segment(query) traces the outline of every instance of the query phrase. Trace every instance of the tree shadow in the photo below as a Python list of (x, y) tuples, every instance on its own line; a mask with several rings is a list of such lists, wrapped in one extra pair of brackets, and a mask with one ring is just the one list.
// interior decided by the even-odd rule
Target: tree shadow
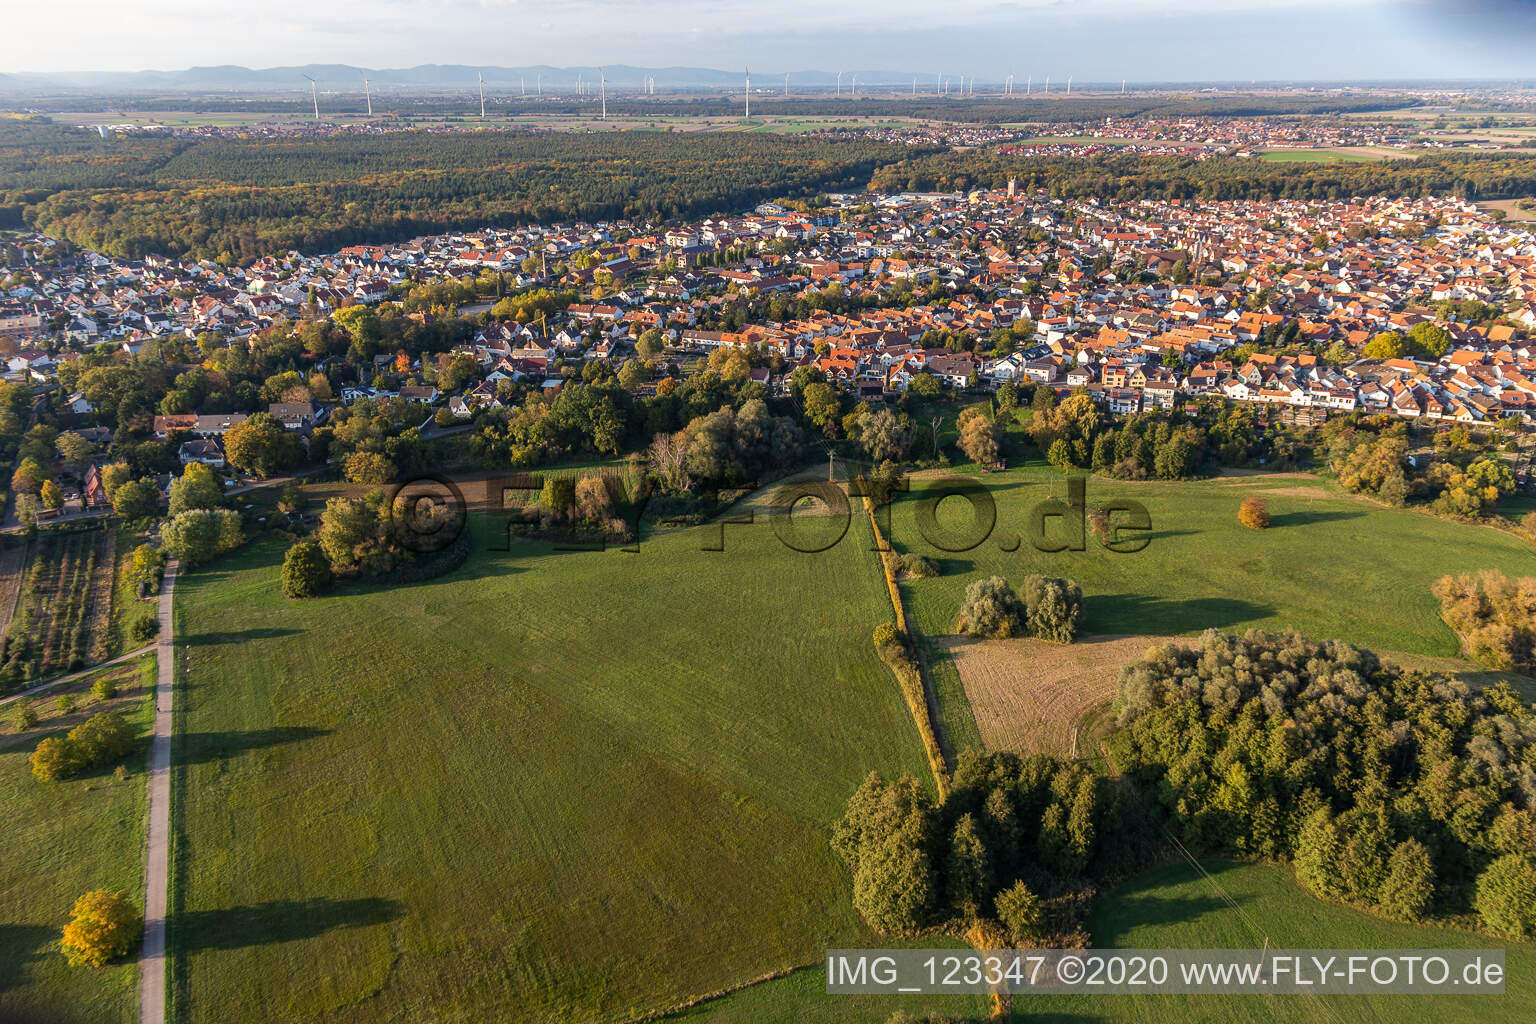
[(185, 637), (179, 641), (182, 646), (192, 647), (201, 646), (212, 646), (275, 638), (298, 634), (301, 630), (291, 628), (264, 627), (240, 630), (204, 633)]
[(1235, 598), (1215, 597), (1180, 600), (1160, 598), (1143, 594), (1110, 594), (1084, 597), (1086, 620), (1093, 632), (1139, 634), (1156, 633), (1173, 634), (1212, 628), (1226, 628), (1234, 624), (1267, 617), (1275, 613), (1272, 606)]
[[(59, 930), (44, 926), (20, 924), (0, 924), (0, 992), (5, 992), (20, 983), (26, 976), (28, 966), (50, 955), (58, 955), (56, 943), (59, 936)], [(4, 1020), (4, 1013), (0, 1010), (0, 1020)]]
[(1320, 523), (1361, 518), (1365, 516), (1365, 512), (1349, 510), (1301, 510), (1271, 516), (1270, 528), (1279, 528), (1310, 525)]
[[(1230, 910), (1229, 904), (1213, 895), (1170, 897), (1148, 894), (1121, 896), (1117, 902), (1118, 920), (1115, 926), (1095, 931), (1094, 940), (1097, 946), (1113, 946), (1134, 927), (1154, 927), (1193, 922), (1206, 914)], [(1234, 895), (1233, 900), (1239, 905), (1252, 902), (1252, 897), (1245, 895)]]
[(404, 916), (404, 905), (397, 900), (374, 897), (345, 900), (314, 897), (305, 899), (277, 900), (259, 904), (215, 910), (178, 912), (171, 917), (169, 927), (173, 947), (178, 954), (218, 949), (237, 949), (311, 938), (339, 929), (359, 928), (389, 923)]
[(1142, 539), (1153, 540), (1176, 537), (1197, 535), (1202, 531), (1179, 529), (1155, 531), (1147, 534), (1126, 533), (1126, 540)]
[(227, 759), (249, 751), (264, 749), (329, 735), (330, 730), (306, 726), (282, 726), (242, 732), (223, 731), (182, 733), (177, 736), (180, 744), (174, 759), (179, 764), (197, 764)]

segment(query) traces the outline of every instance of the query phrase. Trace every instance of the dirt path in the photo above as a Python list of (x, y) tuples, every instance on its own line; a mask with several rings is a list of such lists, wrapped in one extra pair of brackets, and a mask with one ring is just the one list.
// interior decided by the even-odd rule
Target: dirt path
[(127, 661), (142, 655), (154, 649), (154, 645), (148, 645), (123, 654), (111, 659), (71, 673), (35, 685), (19, 692), (0, 699), (0, 708), (21, 699), (30, 697), (56, 686), (74, 681), (97, 672), (104, 668)]
[(140, 966), (140, 1024), (164, 1024), (166, 1017), (166, 925), (169, 861), (171, 779), (170, 766), (175, 646), (172, 599), (178, 565), (174, 559), (167, 564), (159, 598), (159, 632), (155, 712), (150, 759), (149, 801), (149, 826), (147, 835), (144, 930)]

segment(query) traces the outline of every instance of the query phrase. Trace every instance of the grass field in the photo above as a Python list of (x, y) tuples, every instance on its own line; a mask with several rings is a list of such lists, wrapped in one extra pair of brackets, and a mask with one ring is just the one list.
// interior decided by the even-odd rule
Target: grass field
[(554, 552), (542, 546), (476, 554), (465, 568), (435, 582), (391, 590), (373, 588), (298, 604), (277, 596), (278, 544), (266, 541), (177, 583), (177, 618), (187, 660), (179, 692), (172, 996), (177, 1021), (606, 1021), (675, 1004), (818, 958), (827, 946), (869, 940), (850, 905), (848, 877), (828, 846), (829, 826), (865, 773), (925, 772), (920, 741), (894, 681), (872, 652), (871, 630), (891, 613), (866, 529), (821, 556), (790, 552), (764, 524), (725, 527), (725, 552), (700, 550), (720, 540), (718, 525), (648, 537), (639, 552)]
[[(1441, 575), (1494, 567), (1521, 576), (1536, 573), (1536, 548), (1512, 535), (1490, 528), (1459, 524), (1414, 511), (1383, 508), (1334, 491), (1318, 479), (1294, 474), (1226, 477), (1190, 482), (1123, 482), (1094, 477), (1086, 483), (1090, 506), (1124, 498), (1144, 503), (1153, 524), (1149, 546), (1137, 553), (1117, 554), (1103, 549), (1089, 532), (1086, 551), (1038, 552), (1025, 538), (1029, 509), (1049, 496), (1066, 496), (1064, 474), (1036, 463), (981, 477), (996, 503), (996, 526), (989, 538), (971, 551), (941, 552), (919, 535), (914, 513), (926, 481), (916, 481), (893, 512), (893, 544), (939, 558), (944, 575), (902, 583), (908, 607), (926, 635), (952, 633), (968, 582), (995, 573), (1017, 582), (1029, 572), (1068, 576), (1084, 587), (1088, 632), (1179, 635), (1214, 627), (1230, 631), (1293, 626), (1310, 635), (1412, 654), (1451, 656), (1459, 653), (1456, 638), (1440, 619), (1430, 587)], [(1274, 525), (1263, 532), (1250, 531), (1235, 521), (1240, 501), (1255, 493), (1266, 500)], [(937, 514), (957, 538), (970, 532), (971, 512), (962, 498), (943, 501)]]
[[(978, 995), (926, 996), (897, 995), (881, 996), (827, 996), (825, 970), (819, 965), (796, 970), (785, 976), (751, 986), (663, 1018), (667, 1021), (685, 1021), (699, 1024), (884, 1024), (898, 1009), (916, 1015), (940, 1014), (967, 1020), (983, 1021), (988, 1013), (988, 998)], [(925, 948), (957, 948), (955, 941), (932, 937), (916, 943)], [(900, 941), (880, 940), (876, 945), (883, 949), (902, 945)]]
[[(51, 702), (38, 702), (43, 721), (26, 737), (0, 736), (0, 802), (8, 822), (0, 834), (0, 1021), (33, 1024), (106, 1024), (136, 1020), (138, 971), (134, 962), (92, 970), (68, 968), (59, 948), (59, 937), (75, 899), (92, 888), (124, 889), (143, 908), (143, 844), (146, 812), (144, 749), (128, 758), (129, 778), (119, 782), (109, 768), (54, 783), (41, 783), (32, 776), (28, 759), (38, 739), (62, 733), (102, 707), (89, 705), (89, 680), (82, 685), (82, 708), (69, 718), (58, 718)], [(112, 705), (146, 735), (151, 717), (152, 657), (104, 670), (119, 678), (122, 689)]]
[[(1055, 1021), (1154, 1024), (1191, 1021), (1350, 1024), (1361, 1022), (1433, 1021), (1437, 1024), (1513, 1024), (1529, 1020), (1536, 1000), (1536, 947), (1461, 931), (1396, 923), (1319, 901), (1302, 892), (1287, 869), (1272, 865), (1205, 863), (1216, 882), (1215, 886), (1184, 863), (1157, 869), (1098, 900), (1089, 924), (1094, 946), (1143, 949), (1259, 949), (1267, 937), (1270, 948), (1333, 949), (1505, 948), (1507, 981), (1503, 996), (1191, 996), (1123, 995), (1015, 997), (1013, 1019), (1018, 1022)], [(1240, 912), (1222, 900), (1216, 885), (1236, 902)]]
[(1391, 154), (1384, 152), (1378, 156), (1355, 150), (1279, 150), (1266, 150), (1259, 155), (1261, 159), (1269, 162), (1286, 163), (1327, 163), (1350, 162), (1370, 162), (1386, 158)]

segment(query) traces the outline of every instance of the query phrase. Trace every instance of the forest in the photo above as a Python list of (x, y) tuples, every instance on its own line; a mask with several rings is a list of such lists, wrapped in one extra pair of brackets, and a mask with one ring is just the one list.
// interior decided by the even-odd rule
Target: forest
[(308, 139), (231, 140), (109, 139), (44, 124), (25, 122), (0, 126), (0, 225), (27, 226), (96, 250), (132, 258), (153, 252), (237, 262), (292, 248), (314, 251), (466, 228), (582, 219), (699, 217), (747, 208), (771, 198), (805, 196), (836, 188), (862, 188), (875, 168), (908, 151), (894, 145), (757, 135), (458, 133), (407, 132)]
[(1118, 153), (1090, 158), (1025, 156), (771, 134), (474, 132), (409, 131), (310, 138), (233, 139), (109, 138), (35, 119), (0, 121), (0, 226), (26, 226), (108, 254), (134, 258), (153, 252), (239, 263), (290, 249), (318, 251), (459, 229), (571, 220), (696, 218), (748, 208), (767, 199), (805, 197), (832, 190), (951, 191), (1004, 186), (1010, 178), (1060, 198), (1228, 200), (1239, 199), (1334, 199), (1363, 194), (1454, 195), (1475, 200), (1536, 193), (1536, 158), (1506, 154), (1437, 155), (1398, 161), (1298, 165), (1243, 158), (1205, 159)]
[(960, 758), (949, 791), (937, 802), (909, 776), (890, 783), (873, 774), (852, 797), (831, 841), (852, 872), (854, 904), (873, 927), (890, 934), (967, 922), (1016, 943), (1074, 942), (1086, 904), (1098, 890), (1176, 850), (1286, 863), (1315, 895), (1396, 919), (1457, 922), (1516, 939), (1536, 933), (1536, 775), (1533, 713), (1506, 684), (1475, 692), (1457, 680), (1394, 668), (1369, 651), (1290, 633), (1231, 636), (1211, 630), (1192, 646), (1162, 645), (1122, 671), (1118, 728), (1108, 740), (1108, 754), (1124, 775), (1111, 780), (1076, 762), (968, 752)]
[(980, 149), (915, 155), (881, 167), (870, 182), (873, 191), (964, 191), (977, 188), (1000, 188), (1016, 177), (1021, 190), (1045, 189), (1055, 198), (1074, 199), (1095, 197), (1123, 201), (1143, 199), (1225, 200), (1332, 200), (1364, 195), (1448, 195), (1475, 200), (1531, 195), (1536, 191), (1536, 157), (1510, 154), (1444, 154), (1405, 160), (1280, 165), (1255, 158), (1199, 158), (1115, 153), (1091, 158), (1006, 155)]

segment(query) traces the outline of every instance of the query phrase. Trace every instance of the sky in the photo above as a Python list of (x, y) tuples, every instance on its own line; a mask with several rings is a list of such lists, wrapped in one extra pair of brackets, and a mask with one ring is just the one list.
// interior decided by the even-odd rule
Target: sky
[(125, 71), (230, 64), (258, 67), (340, 62), (379, 69), (434, 63), (496, 66), (605, 64), (733, 68), (750, 66), (766, 77), (794, 70), (918, 70), (999, 80), (1008, 73), (1084, 81), (1327, 80), (1535, 77), (1529, 55), (1536, 40), (1536, 0), (1085, 0), (455, 0), (264, 0), (259, 4), (157, 0), (73, 0), (63, 18), (57, 5), (23, 0), (6, 13), (7, 44), (1, 71)]

